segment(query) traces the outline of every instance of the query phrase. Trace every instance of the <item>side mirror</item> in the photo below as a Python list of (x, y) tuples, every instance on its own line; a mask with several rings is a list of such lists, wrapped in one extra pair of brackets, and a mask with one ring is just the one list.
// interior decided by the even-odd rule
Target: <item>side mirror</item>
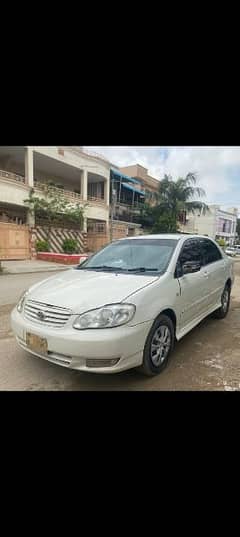
[(186, 274), (194, 273), (200, 271), (201, 267), (201, 265), (199, 262), (189, 261), (185, 263), (184, 263), (182, 267), (182, 273), (183, 275)]

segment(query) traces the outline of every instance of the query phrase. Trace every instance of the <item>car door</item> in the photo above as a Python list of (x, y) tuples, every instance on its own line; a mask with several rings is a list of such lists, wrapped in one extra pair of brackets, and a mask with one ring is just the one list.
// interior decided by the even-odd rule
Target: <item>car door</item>
[(208, 297), (207, 304), (208, 308), (213, 307), (220, 302), (221, 297), (225, 283), (226, 275), (226, 265), (222, 253), (215, 243), (209, 239), (200, 239), (203, 261), (203, 270), (207, 276), (208, 293)]
[(203, 268), (202, 252), (199, 239), (188, 239), (184, 244), (178, 258), (176, 269), (175, 276), (181, 275), (181, 267), (188, 261), (200, 263), (201, 267), (200, 271), (180, 276), (178, 279), (180, 287), (181, 297), (180, 320), (179, 324), (181, 330), (193, 321), (201, 316), (206, 311), (208, 296), (208, 288), (207, 277)]

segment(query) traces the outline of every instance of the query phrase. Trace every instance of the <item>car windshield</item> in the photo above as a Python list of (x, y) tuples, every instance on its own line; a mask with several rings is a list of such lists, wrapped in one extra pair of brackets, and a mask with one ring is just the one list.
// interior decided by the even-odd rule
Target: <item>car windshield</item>
[(166, 270), (178, 241), (173, 239), (127, 239), (112, 243), (83, 263), (76, 268), (80, 270), (92, 270), (107, 271), (135, 273), (162, 273)]

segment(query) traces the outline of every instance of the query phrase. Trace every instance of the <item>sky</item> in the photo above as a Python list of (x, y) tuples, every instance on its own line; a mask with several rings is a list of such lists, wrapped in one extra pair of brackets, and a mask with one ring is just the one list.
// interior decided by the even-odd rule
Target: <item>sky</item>
[(85, 148), (101, 154), (107, 158), (114, 164), (120, 167), (139, 163), (148, 169), (148, 173), (157, 179), (162, 179), (165, 174), (170, 174), (174, 180), (179, 177), (183, 177), (189, 172), (197, 172), (198, 186), (202, 187), (206, 193), (205, 202), (209, 204), (219, 204), (224, 211), (229, 207), (238, 207), (240, 214), (240, 147), (203, 147), (187, 147), (133, 146), (89, 146)]

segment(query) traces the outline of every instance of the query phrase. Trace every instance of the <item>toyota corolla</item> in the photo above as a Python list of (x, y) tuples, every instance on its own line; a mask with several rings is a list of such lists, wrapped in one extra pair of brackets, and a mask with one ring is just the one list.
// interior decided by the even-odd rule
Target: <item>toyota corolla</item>
[(141, 369), (146, 375), (155, 375), (160, 373), (166, 365), (175, 343), (191, 330), (207, 316), (212, 313), (221, 320), (228, 314), (231, 290), (234, 281), (233, 262), (212, 239), (203, 236), (173, 235), (148, 235), (122, 239), (107, 246), (77, 267), (69, 269), (31, 287), (21, 298), (11, 316), (12, 329), (20, 346), (32, 354), (56, 364), (81, 371), (101, 373), (113, 373), (136, 367)]

